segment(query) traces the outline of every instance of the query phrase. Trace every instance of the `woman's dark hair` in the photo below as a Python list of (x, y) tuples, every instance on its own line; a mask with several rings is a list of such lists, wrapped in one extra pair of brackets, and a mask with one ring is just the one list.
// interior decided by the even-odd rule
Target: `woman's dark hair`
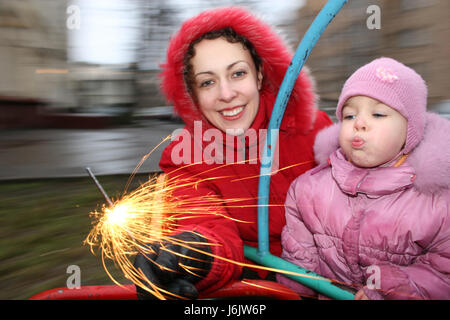
[(195, 55), (195, 51), (194, 46), (204, 39), (211, 40), (219, 38), (223, 38), (231, 43), (241, 43), (245, 49), (249, 50), (251, 56), (256, 67), (257, 72), (259, 72), (261, 68), (262, 64), (262, 60), (257, 53), (252, 43), (245, 37), (241, 35), (236, 33), (231, 27), (224, 28), (208, 32), (191, 42), (185, 55), (183, 60), (184, 64), (184, 80), (186, 84), (189, 94), (193, 97), (195, 96), (192, 88), (193, 82), (193, 69), (192, 65), (190, 61)]

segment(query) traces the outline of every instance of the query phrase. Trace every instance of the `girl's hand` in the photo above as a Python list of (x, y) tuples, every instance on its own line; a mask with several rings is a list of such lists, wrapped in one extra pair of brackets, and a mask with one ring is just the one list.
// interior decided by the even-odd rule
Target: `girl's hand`
[(365, 295), (367, 294), (365, 294), (363, 289), (361, 289), (355, 294), (354, 299), (355, 300), (371, 300)]

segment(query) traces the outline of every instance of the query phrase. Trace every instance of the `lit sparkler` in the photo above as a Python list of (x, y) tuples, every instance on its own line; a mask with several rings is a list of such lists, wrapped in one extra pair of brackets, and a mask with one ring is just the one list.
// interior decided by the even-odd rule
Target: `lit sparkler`
[[(151, 177), (134, 191), (124, 195), (116, 201), (110, 199), (90, 169), (86, 168), (89, 174), (106, 200), (108, 206), (104, 205), (100, 211), (90, 213), (95, 225), (84, 242), (90, 246), (92, 253), (94, 247), (98, 246), (101, 252), (103, 266), (108, 275), (117, 285), (121, 285), (110, 273), (106, 265), (106, 259), (113, 260), (127, 279), (160, 299), (165, 299), (169, 296), (177, 298), (183, 298), (153, 284), (140, 269), (136, 269), (133, 264), (135, 256), (140, 253), (146, 256), (154, 253), (149, 243), (166, 243), (178, 245), (242, 267), (248, 267), (288, 274), (292, 274), (304, 277), (318, 278), (312, 275), (303, 275), (289, 271), (239, 262), (215, 255), (201, 249), (200, 243), (186, 242), (170, 237), (179, 226), (178, 221), (184, 219), (198, 218), (206, 215), (223, 217), (239, 223), (255, 223), (235, 219), (223, 213), (224, 207), (244, 206), (238, 202), (254, 199), (222, 199), (215, 195), (203, 195), (196, 197), (178, 197), (174, 195), (182, 188), (195, 188), (205, 180), (199, 180), (194, 176), (187, 179), (178, 176), (168, 179), (165, 174)], [(179, 266), (190, 273), (195, 274), (195, 270), (191, 270), (186, 266)], [(211, 246), (218, 245), (208, 241), (207, 245)], [(220, 179), (226, 177), (215, 177), (210, 179)], [(175, 254), (180, 255), (179, 253), (170, 251)], [(164, 246), (162, 250), (168, 250)], [(138, 166), (142, 165), (142, 160)], [(148, 157), (148, 153), (144, 158)]]
[[(172, 193), (179, 188), (195, 187), (199, 182), (189, 179), (169, 180), (163, 175), (153, 177), (134, 191), (123, 196), (120, 200), (112, 202), (91, 171), (87, 169), (97, 186), (108, 202), (108, 206), (103, 206), (101, 210), (90, 213), (95, 221), (95, 225), (84, 242), (91, 246), (91, 252), (94, 246), (99, 246), (104, 267), (109, 276), (116, 284), (120, 285), (111, 275), (106, 266), (105, 259), (111, 259), (116, 263), (126, 277), (137, 285), (144, 288), (157, 297), (163, 299), (163, 294), (171, 294), (153, 285), (140, 270), (135, 269), (131, 260), (138, 253), (149, 255), (153, 251), (147, 244), (166, 242), (183, 246), (193, 250), (208, 254), (199, 248), (197, 243), (182, 242), (169, 236), (179, 227), (177, 222), (181, 219), (190, 219), (200, 217), (205, 214), (225, 216), (223, 212), (224, 200), (214, 195), (184, 198), (176, 197)], [(146, 287), (145, 283), (149, 283), (151, 288)], [(241, 201), (245, 199), (237, 199), (233, 201)], [(240, 220), (233, 219), (234, 221), (245, 222)], [(194, 272), (184, 268), (188, 272)]]

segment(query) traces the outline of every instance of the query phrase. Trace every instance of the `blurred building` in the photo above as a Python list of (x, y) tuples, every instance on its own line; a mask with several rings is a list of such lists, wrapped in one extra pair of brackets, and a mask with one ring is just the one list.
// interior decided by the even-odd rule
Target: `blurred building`
[(0, 79), (0, 95), (19, 98), (31, 98), (46, 101), (57, 107), (62, 104), (67, 105), (71, 100), (70, 88), (68, 84), (66, 26), (66, 10), (68, 1), (64, 0), (59, 1), (39, 0), (1, 0), (0, 5), (0, 71), (2, 75)]
[(160, 64), (164, 62), (167, 48), (170, 38), (176, 31), (180, 23), (178, 18), (179, 12), (179, 8), (173, 6), (170, 2), (163, 0), (154, 0), (150, 1), (142, 1), (139, 5), (139, 9), (141, 13), (142, 25), (141, 31), (142, 31), (140, 46), (138, 52), (138, 62), (137, 84), (139, 95), (138, 108), (144, 110), (148, 108), (163, 106), (167, 104), (166, 100), (160, 89)]
[(73, 97), (68, 79), (67, 59), (66, 24), (66, 15), (67, 1), (35, 0), (1, 0), (0, 6), (0, 128), (19, 126), (31, 126), (36, 120), (36, 116), (42, 108), (57, 109), (67, 107), (73, 103)]
[(76, 108), (77, 112), (96, 113), (104, 113), (114, 115), (118, 115), (132, 112), (137, 103), (136, 68), (135, 64), (127, 65), (116, 65), (112, 66), (104, 65), (95, 65), (83, 63), (76, 63), (71, 66), (71, 73), (70, 78), (76, 98)]
[[(448, 40), (450, 36), (450, 21), (447, 16), (450, 11), (450, 1), (443, 0), (349, 0), (325, 31), (316, 45), (307, 61), (307, 65), (311, 70), (316, 80), (317, 88), (321, 98), (320, 107), (327, 111), (333, 118), (336, 104), (342, 87), (346, 79), (359, 67), (380, 56), (388, 56), (394, 58), (415, 69), (426, 80), (429, 90), (429, 108), (436, 104), (450, 99), (450, 82), (448, 78), (450, 71), (450, 44)], [(326, 2), (325, 0), (308, 0), (303, 8), (299, 9), (299, 16), (297, 28), (301, 38)], [(374, 5), (379, 8), (379, 29), (375, 28), (373, 24), (376, 12), (367, 8)]]

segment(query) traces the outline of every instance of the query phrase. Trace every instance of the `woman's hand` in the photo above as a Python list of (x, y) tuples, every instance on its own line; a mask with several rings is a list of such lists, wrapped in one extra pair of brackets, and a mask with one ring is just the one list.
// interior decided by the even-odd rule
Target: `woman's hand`
[[(142, 270), (149, 282), (156, 287), (168, 291), (174, 295), (161, 292), (163, 296), (169, 299), (175, 299), (177, 296), (191, 299), (195, 299), (198, 295), (197, 288), (193, 285), (206, 276), (211, 268), (211, 263), (213, 259), (210, 255), (211, 251), (206, 239), (197, 233), (191, 232), (183, 232), (171, 237), (174, 241), (168, 240), (148, 245), (150, 253), (142, 254), (138, 254), (134, 263), (134, 268)], [(138, 297), (140, 299), (155, 299), (156, 297), (143, 288), (136, 286)], [(153, 290), (151, 285), (143, 280), (146, 288)], [(187, 247), (189, 247), (200, 250), (198, 251)], [(180, 244), (186, 242), (186, 246)]]
[(365, 293), (363, 289), (361, 289), (355, 294), (354, 299), (355, 300), (370, 300)]

